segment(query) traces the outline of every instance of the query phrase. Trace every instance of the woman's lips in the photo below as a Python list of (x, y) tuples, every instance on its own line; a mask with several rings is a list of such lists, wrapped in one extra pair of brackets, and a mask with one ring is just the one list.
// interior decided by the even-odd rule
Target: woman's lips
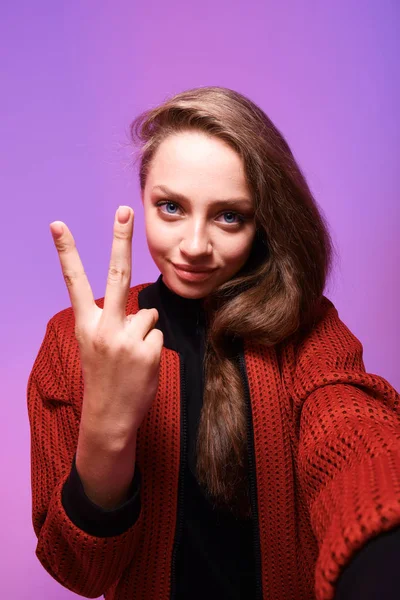
[(188, 281), (197, 282), (206, 280), (211, 277), (215, 270), (216, 269), (205, 271), (188, 271), (173, 265), (176, 273), (181, 280)]

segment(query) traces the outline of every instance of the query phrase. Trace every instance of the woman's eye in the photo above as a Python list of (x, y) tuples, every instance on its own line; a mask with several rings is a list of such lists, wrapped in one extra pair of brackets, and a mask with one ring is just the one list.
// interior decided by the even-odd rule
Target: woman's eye
[(244, 218), (239, 214), (234, 212), (225, 212), (222, 216), (226, 218), (228, 220), (224, 221), (228, 224), (239, 224), (244, 222)]
[[(224, 224), (233, 225), (237, 225), (241, 224), (246, 220), (243, 216), (235, 212), (231, 211), (227, 211), (219, 216), (224, 218)], [(165, 214), (172, 215), (176, 215), (179, 207), (175, 202), (169, 201), (160, 201), (156, 203), (156, 206), (164, 210), (160, 210)]]
[[(176, 210), (173, 210), (178, 208), (176, 204), (170, 201), (161, 201), (156, 204), (156, 206), (161, 208), (161, 207), (165, 206), (167, 208), (167, 210), (163, 210), (164, 213), (173, 215), (176, 214)], [(171, 211), (169, 210), (168, 209), (172, 209)]]

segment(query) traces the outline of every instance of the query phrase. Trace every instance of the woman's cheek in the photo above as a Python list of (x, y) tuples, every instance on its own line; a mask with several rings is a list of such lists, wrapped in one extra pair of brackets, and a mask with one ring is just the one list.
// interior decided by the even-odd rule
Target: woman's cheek
[(148, 242), (155, 247), (166, 245), (166, 241), (171, 237), (171, 231), (165, 223), (155, 216), (147, 219), (146, 222), (146, 234)]
[(232, 236), (230, 241), (225, 240), (225, 244), (221, 245), (221, 250), (222, 256), (225, 256), (225, 261), (231, 263), (235, 263), (240, 262), (246, 260), (251, 248), (251, 242), (247, 236), (242, 238), (243, 239), (238, 240), (237, 236)]

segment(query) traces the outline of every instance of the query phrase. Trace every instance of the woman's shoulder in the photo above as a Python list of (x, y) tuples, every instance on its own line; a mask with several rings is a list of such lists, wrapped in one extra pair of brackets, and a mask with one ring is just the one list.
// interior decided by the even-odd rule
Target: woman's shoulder
[(361, 342), (350, 329), (346, 323), (340, 317), (339, 312), (333, 301), (323, 295), (316, 309), (314, 318), (309, 328), (303, 335), (299, 336), (298, 343), (298, 349), (309, 352), (313, 350), (326, 353), (335, 353), (351, 349), (353, 352), (355, 348), (359, 349)]
[(315, 308), (312, 319), (307, 326), (299, 330), (293, 335), (283, 342), (283, 346), (292, 346), (293, 350), (298, 354), (310, 353), (315, 356), (318, 353), (336, 353), (348, 349), (359, 348), (361, 343), (358, 339), (341, 318), (338, 310), (333, 301), (323, 295)]
[(340, 316), (337, 308), (331, 300), (323, 296), (315, 312), (314, 319), (305, 331), (296, 334), (279, 345), (282, 371), (287, 381), (291, 381), (294, 386), (300, 385), (308, 388), (317, 382), (322, 385), (331, 381), (336, 381), (343, 377), (347, 380), (352, 373), (365, 373), (365, 368), (363, 360), (363, 347), (361, 342), (343, 321)]
[(339, 316), (339, 312), (332, 300), (323, 295), (315, 309), (312, 321), (306, 327), (298, 331), (278, 345), (278, 351), (282, 356), (283, 363), (292, 371), (308, 372), (321, 368), (334, 370), (345, 364), (362, 366), (363, 347), (360, 341)]

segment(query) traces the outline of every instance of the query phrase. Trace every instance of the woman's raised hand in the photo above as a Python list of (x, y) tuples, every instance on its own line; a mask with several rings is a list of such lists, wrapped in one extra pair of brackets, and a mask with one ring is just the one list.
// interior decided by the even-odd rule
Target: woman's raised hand
[(157, 390), (160, 360), (163, 343), (163, 333), (154, 327), (158, 319), (157, 309), (141, 309), (134, 315), (125, 316), (131, 278), (131, 260), (134, 213), (130, 207), (122, 206), (116, 212), (113, 233), (113, 240), (103, 310), (97, 306), (72, 235), (67, 226), (58, 220), (49, 225), (59, 257), (63, 274), (68, 290), (75, 318), (75, 335), (79, 345), (84, 384), (84, 397), (81, 419), (90, 431), (109, 435), (123, 444), (134, 436), (153, 402)]

